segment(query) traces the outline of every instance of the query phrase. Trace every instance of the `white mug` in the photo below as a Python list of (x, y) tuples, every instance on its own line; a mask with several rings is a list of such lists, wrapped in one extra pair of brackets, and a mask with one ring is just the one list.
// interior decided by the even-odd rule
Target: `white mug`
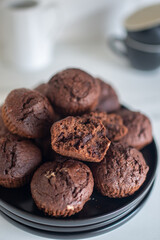
[(57, 19), (57, 8), (53, 2), (54, 1), (22, 0), (15, 0), (9, 1), (5, 0), (1, 5), (0, 12), (0, 16), (1, 28), (0, 32), (1, 48), (0, 54), (3, 60), (4, 61), (19, 69), (26, 70), (37, 70), (45, 67), (50, 64), (53, 58), (53, 48), (55, 41), (55, 34)]

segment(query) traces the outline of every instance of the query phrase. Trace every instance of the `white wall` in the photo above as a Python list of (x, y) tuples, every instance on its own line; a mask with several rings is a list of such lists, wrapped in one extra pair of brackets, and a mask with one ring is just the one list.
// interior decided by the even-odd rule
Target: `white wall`
[[(124, 33), (123, 24), (123, 20), (125, 17), (136, 9), (156, 2), (160, 2), (160, 0), (38, 0), (36, 1), (51, 2), (55, 2), (59, 9), (58, 14), (58, 30), (56, 36), (59, 42), (90, 42), (94, 41), (95, 42), (104, 40), (108, 34), (113, 33)], [(29, 0), (0, 0), (0, 3), (8, 1), (14, 2), (15, 1), (31, 1)]]
[(60, 31), (59, 29), (58, 37), (60, 41), (78, 42), (95, 41), (100, 41), (104, 39), (107, 34), (112, 33), (123, 33), (123, 19), (129, 14), (138, 8), (155, 3), (160, 1), (156, 0), (58, 0), (56, 1), (60, 8), (60, 12), (59, 16), (61, 24)]

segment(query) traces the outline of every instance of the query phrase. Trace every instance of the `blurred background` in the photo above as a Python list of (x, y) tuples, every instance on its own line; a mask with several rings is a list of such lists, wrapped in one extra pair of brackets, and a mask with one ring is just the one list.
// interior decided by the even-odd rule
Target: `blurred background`
[[(118, 92), (121, 103), (135, 110), (141, 111), (151, 118), (153, 129), (153, 133), (158, 143), (160, 139), (160, 67), (156, 66), (155, 70), (148, 71), (140, 70), (134, 67), (126, 54), (116, 54), (108, 43), (112, 35), (125, 40), (127, 33), (123, 20), (135, 11), (150, 5), (160, 3), (160, 1), (154, 0), (100, 0), (96, 1), (90, 0), (13, 0), (0, 0), (0, 105), (4, 102), (6, 95), (13, 89), (22, 87), (29, 88), (33, 88), (37, 85), (43, 82), (47, 82), (56, 72), (71, 67), (75, 67), (80, 68), (110, 83)], [(154, 209), (154, 223), (150, 231), (150, 221), (146, 222), (145, 229), (147, 235), (143, 236), (141, 227), (138, 226), (135, 233), (134, 223), (130, 228), (122, 228), (122, 235), (126, 240), (131, 234), (134, 240), (138, 236), (147, 239), (157, 239), (159, 228), (159, 212)], [(151, 54), (149, 55), (150, 63), (153, 63), (152, 56), (152, 50), (159, 55), (155, 55), (160, 66), (160, 43), (153, 46), (152, 42), (146, 45), (142, 42), (138, 43), (132, 41), (136, 49), (140, 49), (141, 47)], [(160, 11), (158, 11), (159, 16), (155, 19), (156, 23), (153, 27), (157, 27), (157, 32), (160, 40)], [(150, 212), (146, 212), (142, 211), (143, 217), (139, 219), (139, 226), (143, 225), (143, 220), (150, 218)], [(159, 206), (159, 198), (151, 199), (148, 209), (152, 209), (152, 205)], [(123, 40), (120, 48), (126, 52), (126, 47)], [(139, 65), (145, 62), (138, 57), (135, 62), (139, 61)], [(155, 14), (151, 11), (148, 16), (154, 18)], [(116, 236), (117, 231), (113, 231), (110, 236)], [(150, 33), (146, 36), (151, 36)]]
[[(122, 103), (131, 106), (136, 109), (141, 109), (153, 118), (157, 118), (160, 100), (159, 101), (160, 80), (159, 82), (160, 67), (153, 71), (144, 71), (135, 69), (130, 63), (128, 58), (114, 53), (108, 44), (108, 39), (113, 35), (124, 38), (126, 34), (124, 23), (125, 18), (137, 10), (150, 5), (160, 3), (160, 1), (154, 0), (120, 0), (101, 0), (97, 1), (89, 0), (17, 0), (0, 0), (0, 103), (2, 103), (10, 90), (15, 88), (22, 87), (32, 88), (41, 82), (48, 81), (53, 74), (60, 70), (70, 67), (76, 67), (81, 68), (96, 76), (100, 77), (106, 81), (110, 82), (117, 90)], [(40, 65), (34, 66), (38, 60), (43, 60)], [(49, 48), (45, 50), (41, 43)], [(151, 16), (155, 14), (151, 13)]]
[[(31, 88), (44, 81), (48, 81), (51, 76), (56, 72), (67, 67), (76, 67), (81, 68), (112, 83), (119, 93), (122, 103), (131, 105), (136, 108), (142, 108), (146, 112), (150, 106), (155, 118), (157, 115), (157, 109), (159, 102), (159, 91), (160, 85), (155, 85), (159, 83), (159, 67), (154, 71), (140, 71), (133, 68), (127, 58), (116, 54), (110, 49), (107, 40), (112, 34), (123, 37), (127, 34), (124, 25), (124, 19), (136, 10), (152, 4), (160, 2), (155, 0), (120, 0), (101, 0), (97, 1), (89, 0), (39, 0), (35, 1), (11, 0), (0, 0), (0, 100), (1, 104), (5, 97), (11, 89), (19, 87), (26, 87)], [(55, 11), (48, 11), (46, 16), (49, 16), (48, 21), (45, 26), (50, 28), (50, 35), (43, 41), (45, 46), (48, 46), (49, 60), (41, 64), (39, 68), (32, 64), (27, 69), (26, 65), (32, 61), (32, 51), (36, 55), (35, 62), (39, 59), (45, 59), (40, 42), (45, 34), (41, 21), (45, 12), (39, 10), (43, 4), (42, 8)], [(146, 94), (140, 94), (145, 87)], [(28, 2), (31, 6), (22, 6)], [(37, 6), (32, 6), (32, 2), (36, 2)], [(18, 7), (14, 4), (23, 4)], [(27, 43), (29, 46), (29, 51), (27, 48)], [(37, 52), (34, 51), (37, 46)], [(4, 60), (7, 55), (8, 59)], [(154, 101), (154, 106), (151, 102)]]
[[(0, 24), (0, 100), (1, 104), (5, 97), (11, 89), (19, 87), (32, 87), (43, 81), (48, 81), (51, 76), (56, 72), (67, 67), (76, 67), (81, 68), (112, 83), (119, 93), (122, 103), (127, 103), (132, 106), (141, 108), (143, 105), (143, 110), (146, 112), (151, 104), (151, 111), (157, 108), (156, 103), (159, 98), (159, 89), (153, 85), (153, 77), (155, 83), (159, 84), (159, 69), (150, 72), (135, 70), (130, 64), (127, 58), (115, 54), (110, 48), (107, 43), (107, 39), (113, 34), (119, 36), (125, 36), (126, 32), (123, 23), (125, 18), (137, 9), (159, 2), (154, 0), (123, 0), (119, 1), (113, 0), (101, 0), (97, 1), (89, 0), (40, 0), (36, 1), (39, 9), (39, 4), (49, 5), (49, 9), (56, 10), (53, 13), (48, 11), (48, 17), (50, 13), (49, 23), (54, 23), (53, 26), (47, 23), (46, 26), (50, 25), (50, 31), (52, 34), (48, 35), (47, 39), (52, 47), (49, 47), (50, 58), (48, 63), (43, 65), (38, 68), (31, 67), (25, 69), (25, 64), (29, 62), (32, 55), (44, 34), (40, 20), (38, 18), (42, 19), (43, 11), (36, 15), (33, 6), (23, 8), (23, 4), (17, 9), (14, 8), (14, 4), (32, 2), (31, 0), (25, 1), (21, 0), (17, 2), (16, 0), (0, 0), (0, 15), (1, 19)], [(4, 49), (8, 51), (3, 54), (8, 56), (13, 61), (5, 61), (2, 55)], [(144, 86), (146, 92), (145, 96), (140, 94)], [(24, 66), (16, 67), (17, 61), (24, 64)], [(25, 53), (29, 41), (32, 47)], [(149, 95), (155, 103), (153, 108)], [(38, 55), (38, 59), (44, 59), (43, 55)], [(35, 35), (32, 42), (32, 34), (39, 30)], [(37, 49), (36, 55), (42, 51)], [(37, 25), (32, 29), (35, 21)], [(24, 41), (28, 36), (28, 42)], [(20, 51), (21, 56), (18, 55), (18, 51)], [(153, 90), (153, 97), (150, 91)], [(130, 87), (133, 91), (129, 91)], [(144, 107), (144, 102), (147, 103)], [(155, 110), (154, 115), (157, 114)], [(28, 55), (30, 58), (27, 60)], [(7, 11), (9, 7), (10, 11)], [(28, 12), (31, 12), (29, 16)], [(3, 34), (5, 37), (3, 40)]]
[(60, 13), (58, 21), (60, 21), (61, 27), (58, 34), (58, 41), (65, 43), (69, 42), (78, 43), (82, 43), (104, 42), (106, 38), (112, 33), (125, 34), (125, 31), (123, 26), (123, 22), (126, 17), (130, 14), (136, 10), (149, 5), (156, 3), (160, 3), (160, 1), (156, 0), (120, 0), (122, 1), (114, 0), (101, 0), (97, 1), (89, 0), (58, 0), (54, 2), (59, 5), (60, 9)]

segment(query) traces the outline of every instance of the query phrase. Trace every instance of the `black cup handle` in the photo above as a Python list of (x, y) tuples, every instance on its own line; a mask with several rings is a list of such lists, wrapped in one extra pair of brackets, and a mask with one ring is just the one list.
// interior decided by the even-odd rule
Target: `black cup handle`
[(128, 57), (128, 56), (125, 44), (125, 40), (121, 38), (113, 36), (109, 38), (108, 41), (107, 41), (110, 48), (113, 52), (120, 56), (127, 57)]

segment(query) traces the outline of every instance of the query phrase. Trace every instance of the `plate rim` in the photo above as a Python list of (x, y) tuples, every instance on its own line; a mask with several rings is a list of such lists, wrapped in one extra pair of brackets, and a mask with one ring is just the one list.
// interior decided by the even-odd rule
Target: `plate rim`
[[(135, 209), (147, 196), (148, 195), (150, 195), (150, 193), (153, 189), (154, 187), (155, 179), (152, 184), (142, 199), (140, 199), (136, 205), (134, 205), (126, 211), (122, 213), (111, 219), (100, 222), (90, 225), (85, 226), (71, 227), (70, 228), (66, 227), (60, 227), (48, 225), (46, 225), (30, 221), (31, 220), (27, 220), (22, 217), (16, 215), (11, 212), (7, 209), (5, 209), (2, 207), (0, 207), (0, 211), (1, 211), (5, 214), (10, 217), (14, 220), (19, 222), (30, 227), (31, 227), (42, 230), (47, 231), (57, 232), (61, 231), (62, 232), (66, 230), (67, 233), (74, 232), (74, 233), (81, 231), (86, 231), (94, 229), (95, 225), (97, 227), (103, 227), (98, 225), (106, 224), (109, 225), (122, 218), (123, 218)], [(89, 229), (85, 229), (88, 227), (89, 227)], [(53, 230), (53, 228), (55, 229), (56, 227), (56, 230)], [(48, 229), (44, 228), (47, 227)], [(52, 227), (52, 230), (48, 230), (51, 229)], [(28, 224), (29, 223), (31, 224)], [(78, 231), (77, 230), (78, 228)], [(58, 230), (60, 231), (57, 231)]]
[[(20, 209), (18, 209), (14, 206), (10, 204), (5, 202), (1, 199), (0, 200), (0, 206), (7, 209), (9, 208), (14, 213), (16, 212), (17, 214), (15, 215), (21, 216), (19, 217), (25, 216), (25, 219), (27, 219), (37, 223), (45, 223), (46, 225), (57, 226), (61, 226), (61, 227), (73, 225), (75, 227), (79, 226), (83, 226), (87, 224), (90, 225), (94, 224), (98, 222), (101, 222), (106, 220), (106, 215), (109, 217), (107, 218), (108, 220), (110, 216), (117, 214), (117, 212), (120, 212), (121, 213), (127, 209), (127, 207), (129, 207), (136, 203), (141, 196), (142, 195), (147, 191), (153, 182), (156, 176), (157, 167), (158, 163), (158, 156), (157, 145), (155, 140), (154, 137), (152, 143), (148, 144), (146, 147), (152, 144), (154, 148), (155, 159), (154, 160), (154, 167), (151, 178), (143, 190), (142, 194), (139, 195), (132, 200), (131, 201), (131, 202), (124, 206), (119, 208), (112, 212), (107, 214), (106, 213), (101, 215), (101, 216), (87, 218), (85, 219), (61, 219), (51, 218), (47, 216), (37, 216), (32, 214), (28, 212), (26, 212)], [(88, 223), (91, 222), (90, 224)]]
[(149, 198), (152, 191), (152, 186), (150, 190), (146, 195), (144, 199), (133, 209), (130, 213), (118, 220), (114, 223), (110, 224), (107, 226), (105, 225), (101, 227), (91, 230), (82, 232), (72, 233), (58, 233), (42, 230), (27, 226), (23, 224), (12, 219), (8, 216), (3, 213), (3, 217), (9, 221), (10, 223), (24, 231), (26, 231), (37, 236), (50, 238), (63, 239), (71, 239), (71, 235), (74, 236), (74, 239), (81, 239), (93, 237), (109, 232), (119, 227), (128, 221), (138, 213), (145, 204), (148, 199)]

